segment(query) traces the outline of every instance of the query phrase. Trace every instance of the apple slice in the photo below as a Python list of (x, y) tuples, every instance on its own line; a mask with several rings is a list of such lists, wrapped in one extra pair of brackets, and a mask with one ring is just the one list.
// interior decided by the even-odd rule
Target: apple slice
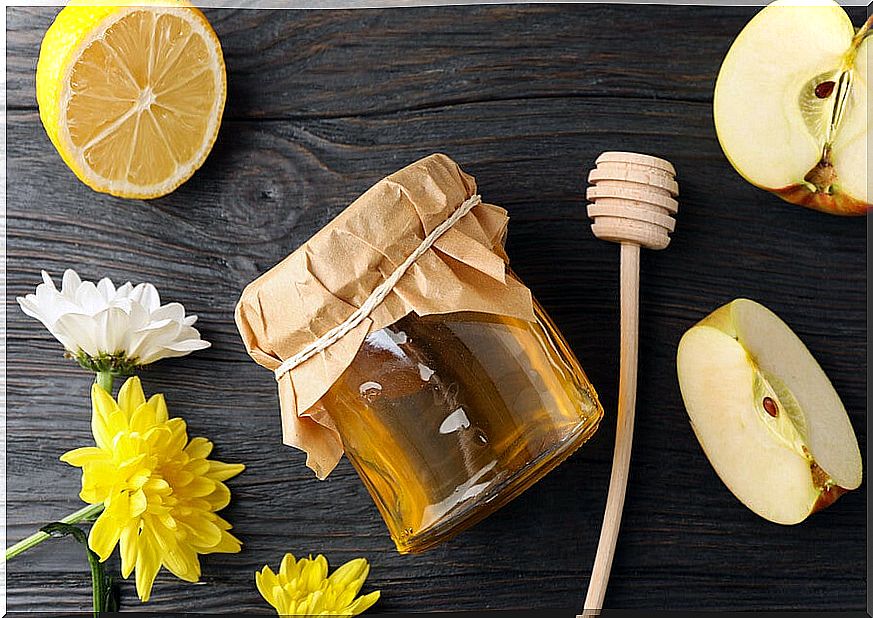
[(841, 5), (829, 0), (779, 0), (761, 10), (738, 35), (725, 57), (715, 85), (713, 114), (716, 129), (723, 151), (736, 170), (750, 183), (772, 192), (789, 202), (837, 214), (865, 214), (871, 206), (871, 190), (868, 180), (868, 56), (872, 50), (869, 37), (872, 16), (857, 33)]
[(732, 493), (752, 511), (773, 522), (792, 525), (805, 519), (810, 514), (829, 505), (843, 493), (861, 485), (862, 463), (858, 443), (846, 411), (830, 381), (802, 342), (779, 317), (755, 301), (738, 299), (719, 308), (684, 334), (678, 348), (677, 369), (682, 395), (695, 433), (713, 467)]

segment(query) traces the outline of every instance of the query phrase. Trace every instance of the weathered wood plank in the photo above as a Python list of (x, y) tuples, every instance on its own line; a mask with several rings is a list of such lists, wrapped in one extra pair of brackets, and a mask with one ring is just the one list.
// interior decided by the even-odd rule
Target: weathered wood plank
[[(708, 100), (715, 77), (704, 70), (720, 60), (734, 35), (753, 12), (750, 7), (729, 10), (702, 8), (691, 12), (681, 7), (586, 5), (502, 6), (420, 7), (394, 10), (298, 11), (206, 10), (208, 16), (222, 42), (228, 69), (228, 114), (233, 117), (321, 117), (388, 113), (401, 110), (425, 109), (466, 102), (556, 96), (640, 96), (648, 98)], [(11, 107), (33, 106), (33, 75), (39, 42), (58, 9), (44, 8), (18, 8), (7, 11), (8, 103)], [(670, 44), (655, 43), (651, 33), (671, 31)], [(715, 18), (723, 25), (713, 28)]]
[[(13, 539), (77, 507), (78, 476), (56, 457), (89, 440), (87, 376), (61, 357), (58, 343), (16, 308), (14, 297), (33, 289), (43, 267), (57, 275), (69, 265), (84, 276), (153, 281), (164, 295), (202, 316), (198, 326), (214, 347), (186, 359), (162, 362), (143, 376), (148, 392), (165, 391), (172, 411), (185, 417), (191, 433), (214, 439), (217, 459), (246, 462), (247, 472), (231, 481), (235, 500), (225, 514), (246, 546), (240, 555), (206, 557), (203, 586), (186, 585), (162, 574), (147, 609), (158, 611), (266, 611), (253, 585), (253, 571), (286, 551), (326, 553), (334, 564), (364, 554), (373, 564), (370, 586), (384, 590), (380, 610), (579, 608), (593, 558), (609, 474), (617, 383), (617, 248), (593, 239), (584, 216), (584, 173), (603, 149), (630, 149), (659, 154), (676, 163), (682, 194), (677, 231), (669, 251), (644, 254), (639, 411), (628, 503), (607, 603), (611, 607), (687, 609), (859, 609), (864, 605), (865, 486), (799, 527), (769, 525), (745, 509), (725, 489), (705, 459), (688, 425), (675, 377), (675, 352), (681, 332), (714, 308), (740, 295), (756, 299), (776, 310), (808, 344), (843, 397), (864, 450), (866, 446), (866, 236), (863, 221), (831, 217), (794, 207), (746, 184), (725, 162), (712, 129), (708, 98), (721, 56), (751, 10), (739, 8), (537, 6), (310, 13), (235, 11), (209, 13), (227, 53), (231, 90), (227, 119), (207, 164), (173, 195), (145, 203), (96, 195), (72, 177), (52, 148), (33, 109), (32, 73), (36, 46), (53, 13), (44, 9), (7, 9), (9, 106), (7, 130), (8, 536)], [(306, 471), (301, 454), (280, 445), (274, 380), (246, 357), (231, 318), (241, 287), (286, 255), (382, 175), (437, 149), (448, 153), (475, 175), (486, 198), (510, 209), (509, 249), (514, 268), (531, 287), (564, 332), (599, 391), (608, 414), (598, 435), (569, 461), (509, 506), (454, 541), (421, 556), (397, 556), (365, 489), (346, 462), (323, 484)], [(8, 609), (58, 611), (89, 607), (90, 595), (80, 552), (71, 542), (55, 542), (8, 564)], [(138, 607), (130, 581), (123, 587), (126, 608)]]

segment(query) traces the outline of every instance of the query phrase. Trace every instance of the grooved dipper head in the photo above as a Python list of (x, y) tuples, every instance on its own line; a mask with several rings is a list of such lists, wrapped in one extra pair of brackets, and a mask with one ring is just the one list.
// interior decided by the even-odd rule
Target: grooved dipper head
[(592, 185), (587, 190), (587, 199), (591, 202), (587, 208), (588, 215), (593, 219), (592, 230), (598, 238), (615, 242), (636, 244), (651, 249), (663, 249), (670, 243), (669, 233), (674, 230), (675, 224), (673, 217), (678, 210), (678, 185), (675, 179), (675, 170), (668, 161), (647, 155), (625, 152), (605, 152), (596, 159), (597, 167), (590, 172), (588, 179)]

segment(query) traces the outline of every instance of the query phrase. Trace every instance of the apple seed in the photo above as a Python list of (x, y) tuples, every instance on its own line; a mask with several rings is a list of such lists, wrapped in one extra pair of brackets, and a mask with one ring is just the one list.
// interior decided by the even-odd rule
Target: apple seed
[(835, 81), (824, 81), (816, 86), (814, 90), (815, 96), (820, 99), (824, 99), (831, 95), (835, 87), (836, 83)]
[(772, 398), (768, 397), (764, 397), (763, 402), (763, 408), (771, 417), (775, 418), (779, 415), (779, 410), (777, 404)]

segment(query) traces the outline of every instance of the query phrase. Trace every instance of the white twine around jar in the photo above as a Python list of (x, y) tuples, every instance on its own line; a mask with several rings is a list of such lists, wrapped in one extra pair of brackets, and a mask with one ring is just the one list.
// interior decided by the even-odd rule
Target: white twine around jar
[(275, 369), (274, 374), (277, 380), (303, 362), (332, 345), (361, 323), (387, 296), (415, 261), (431, 248), (438, 238), (457, 223), (460, 219), (482, 201), (480, 195), (473, 195), (462, 203), (448, 218), (431, 231), (395, 271), (379, 285), (373, 291), (361, 305), (344, 321), (327, 332), (295, 355), (286, 359)]

